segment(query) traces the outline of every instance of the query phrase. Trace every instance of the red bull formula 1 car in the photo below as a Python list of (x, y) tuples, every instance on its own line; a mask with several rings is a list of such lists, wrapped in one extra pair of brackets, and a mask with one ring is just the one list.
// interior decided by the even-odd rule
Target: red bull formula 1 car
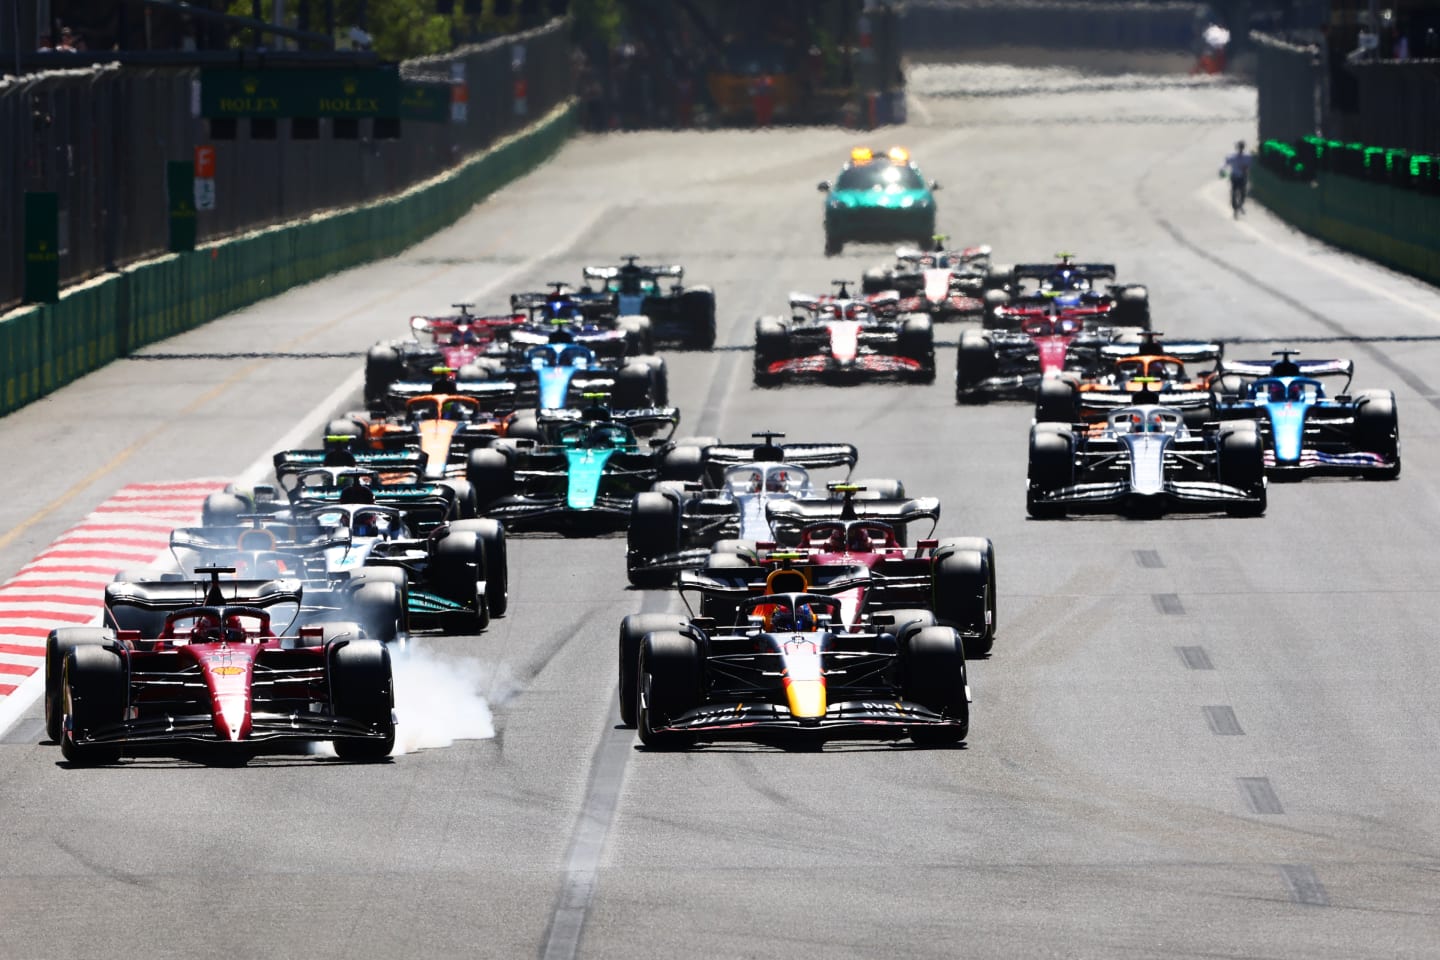
[(622, 709), (648, 749), (684, 749), (698, 742), (739, 740), (818, 746), (831, 739), (911, 740), (920, 744), (955, 744), (968, 736), (970, 700), (963, 637), (952, 628), (935, 625), (925, 610), (877, 614), (859, 628), (842, 626), (840, 602), (818, 593), (776, 592), (744, 599), (729, 622), (655, 614), (628, 618), (621, 628), (620, 690), (632, 694), (631, 707)]

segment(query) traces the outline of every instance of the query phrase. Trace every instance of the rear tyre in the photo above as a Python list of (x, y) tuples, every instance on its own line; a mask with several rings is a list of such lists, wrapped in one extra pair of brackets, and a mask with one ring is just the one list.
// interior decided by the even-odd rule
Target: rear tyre
[(934, 561), (932, 607), (939, 622), (952, 626), (964, 634), (972, 656), (987, 656), (994, 642), (989, 621), (989, 602), (991, 579), (988, 568), (986, 551), (972, 548), (958, 548), (942, 554)]
[(612, 406), (616, 409), (643, 409), (655, 405), (655, 375), (651, 367), (645, 364), (631, 363), (617, 372), (611, 399)]
[(913, 317), (906, 320), (902, 326), (898, 338), (898, 348), (901, 355), (920, 363), (921, 367), (914, 375), (917, 382), (929, 383), (935, 380), (935, 365), (933, 328), (929, 317)]
[(1256, 425), (1250, 422), (1226, 424), (1218, 436), (1217, 462), (1219, 482), (1239, 489), (1257, 498), (1253, 501), (1227, 505), (1226, 512), (1233, 516), (1257, 516), (1264, 513), (1266, 506), (1265, 474), (1262, 437)]
[(65, 664), (70, 653), (82, 646), (101, 646), (115, 642), (115, 634), (111, 629), (90, 627), (71, 627), (52, 629), (47, 638), (45, 660), (45, 685), (44, 698), (45, 728), (48, 739), (56, 743), (61, 742), (63, 722), (63, 676)]
[(879, 293), (893, 288), (892, 271), (882, 268), (867, 269), (862, 276), (862, 292), (866, 294)]
[(334, 716), (353, 720), (368, 726), (379, 736), (372, 738), (341, 738), (333, 742), (337, 756), (345, 760), (376, 762), (386, 759), (393, 751), (395, 743), (393, 677), (389, 650), (377, 640), (356, 640), (333, 646), (328, 655)]
[(942, 745), (962, 742), (968, 737), (969, 705), (967, 695), (966, 654), (961, 637), (952, 629), (945, 627), (929, 627), (916, 632), (902, 648), (905, 669), (904, 694), (906, 698), (957, 722), (956, 726), (940, 727), (919, 726), (911, 729), (911, 741), (923, 745)]
[(1386, 391), (1373, 391), (1362, 395), (1358, 401), (1355, 422), (1355, 445), (1358, 450), (1369, 453), (1374, 453), (1394, 461), (1393, 467), (1389, 467), (1366, 471), (1363, 475), (1366, 479), (1381, 480), (1392, 480), (1398, 478), (1400, 471), (1400, 456), (1398, 426), (1398, 414), (1393, 393)]
[(514, 480), (514, 471), (508, 459), (499, 451), (487, 448), (472, 450), (467, 461), (466, 476), (473, 489), (478, 509), (482, 513), (487, 512), (498, 501), (512, 492)]
[(68, 719), (70, 730), (62, 730), (60, 742), (64, 759), (76, 767), (118, 762), (122, 753), (118, 745), (85, 743), (84, 738), (98, 728), (123, 721), (128, 698), (125, 664), (119, 653), (97, 645), (85, 644), (72, 649), (65, 659), (62, 674), (62, 715)]
[(382, 582), (363, 583), (351, 596), (351, 613), (362, 626), (366, 637), (385, 643), (395, 642), (404, 635), (407, 613), (404, 594), (395, 584)]
[(642, 640), (638, 664), (639, 699), (636, 718), (640, 741), (648, 748), (654, 750), (684, 749), (693, 744), (694, 738), (688, 734), (660, 729), (700, 703), (702, 668), (700, 652), (696, 643), (691, 637), (677, 632), (663, 631), (650, 633)]
[(463, 630), (478, 632), (489, 627), (490, 615), (487, 595), (480, 582), (486, 578), (488, 560), (484, 544), (475, 532), (451, 532), (436, 542), (431, 552), (429, 567), (432, 588), (449, 599), (462, 604), (473, 604), (473, 612), (458, 618)]
[(228, 490), (209, 494), (203, 502), (201, 523), (203, 527), (224, 526), (233, 526), (239, 523), (239, 516), (251, 511), (251, 503), (245, 498)]
[(369, 349), (366, 360), (364, 395), (367, 406), (373, 409), (383, 406), (390, 387), (394, 382), (403, 378), (403, 363), (399, 353), (395, 348), (384, 344), (377, 344)]
[(1006, 327), (1006, 323), (1000, 316), (999, 311), (1010, 304), (1012, 298), (1006, 291), (998, 289), (985, 290), (982, 300), (983, 304), (983, 314), (982, 325), (984, 329), (998, 329)]
[(1041, 380), (1036, 405), (1035, 419), (1039, 422), (1076, 423), (1079, 419), (1079, 393), (1074, 383), (1064, 379), (1052, 377)]
[(1112, 314), (1116, 325), (1138, 327), (1150, 330), (1151, 323), (1147, 288), (1140, 285), (1130, 285), (1121, 289)]
[(674, 499), (656, 492), (642, 492), (634, 497), (627, 534), (628, 577), (631, 584), (642, 589), (661, 589), (673, 583), (673, 572), (650, 569), (646, 564), (679, 549), (680, 529), (680, 506)]
[(1046, 429), (1047, 425), (1032, 426), (1030, 439), (1027, 488), (1027, 513), (1037, 519), (1061, 517), (1065, 515), (1065, 505), (1046, 500), (1045, 496), (1072, 484), (1074, 473), (1074, 438), (1068, 427)]
[(956, 395), (957, 402), (983, 402), (987, 398), (981, 388), (985, 382), (996, 374), (998, 363), (992, 342), (982, 331), (966, 330), (961, 333), (957, 354)]
[(645, 635), (655, 632), (681, 632), (687, 628), (688, 622), (684, 617), (670, 614), (633, 614), (624, 618), (621, 623), (618, 640), (618, 695), (622, 724), (628, 727), (636, 726), (638, 707), (638, 686), (640, 646)]
[(781, 381), (782, 375), (770, 372), (770, 366), (774, 363), (789, 359), (790, 349), (788, 329), (779, 319), (771, 317), (758, 319), (756, 326), (756, 335), (754, 355), (754, 383), (759, 386), (769, 386), (777, 384)]
[(715, 295), (709, 287), (696, 287), (688, 290), (681, 296), (680, 311), (686, 325), (685, 346), (695, 350), (708, 350), (713, 348), (716, 338), (716, 316)]

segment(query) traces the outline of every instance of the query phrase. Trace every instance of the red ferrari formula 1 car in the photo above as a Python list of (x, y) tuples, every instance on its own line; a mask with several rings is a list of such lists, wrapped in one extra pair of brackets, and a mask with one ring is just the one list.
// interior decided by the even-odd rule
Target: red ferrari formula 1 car
[(1043, 381), (1063, 375), (1095, 376), (1104, 368), (1099, 353), (1103, 346), (1113, 341), (1119, 331), (1108, 328), (1088, 329), (1085, 325), (1091, 314), (1052, 306), (1024, 319), (1018, 330), (964, 330), (958, 345), (956, 380), (956, 402), (961, 403), (983, 402), (993, 396), (1033, 395)]
[[(126, 755), (190, 756), (241, 763), (260, 753), (295, 752), (298, 743), (330, 741), (341, 759), (372, 761), (387, 758), (395, 744), (391, 658), (383, 642), (367, 639), (358, 623), (324, 623), (289, 634), (271, 623), (276, 608), (298, 611), (302, 599), (297, 585), (281, 581), (219, 581), (231, 568), (204, 568), (211, 581), (158, 583), (154, 597), (139, 583), (128, 591), (113, 583), (108, 591), (109, 617), (119, 628), (63, 628), (50, 633), (46, 658), (46, 728), (72, 766), (114, 762)], [(159, 629), (127, 629), (130, 624), (151, 625), (161, 616)]]
[(476, 316), (469, 313), (469, 304), (456, 304), (457, 314), (449, 316), (413, 316), (410, 321), (413, 337), (379, 342), (367, 352), (364, 397), (370, 408), (382, 408), (391, 385), (398, 381), (430, 378), (438, 366), (459, 372), (459, 380), (483, 379), (473, 374), (475, 361), (492, 352), (505, 353), (504, 341), (527, 320), (523, 314)]
[(885, 378), (927, 383), (935, 377), (933, 330), (928, 316), (901, 317), (898, 312), (898, 298), (893, 292), (858, 298), (851, 296), (847, 281), (834, 281), (838, 291), (831, 296), (790, 295), (791, 317), (762, 317), (757, 321), (754, 362), (755, 383), (760, 386), (777, 385), (791, 378), (843, 383)]

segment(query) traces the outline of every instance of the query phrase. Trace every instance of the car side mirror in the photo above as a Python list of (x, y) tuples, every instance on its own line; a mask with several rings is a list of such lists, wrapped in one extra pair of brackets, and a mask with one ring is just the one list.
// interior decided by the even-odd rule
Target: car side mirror
[(935, 180), (931, 180), (929, 183), (929, 188), (933, 191), (937, 191), (942, 188), (941, 184)]
[(819, 192), (829, 192), (831, 188), (831, 183), (827, 180), (825, 181), (821, 181), (816, 185)]

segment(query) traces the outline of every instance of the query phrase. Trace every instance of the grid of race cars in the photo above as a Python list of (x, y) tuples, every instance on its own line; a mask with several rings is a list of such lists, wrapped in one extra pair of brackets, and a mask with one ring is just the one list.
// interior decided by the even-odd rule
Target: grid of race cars
[[(890, 478), (854, 478), (858, 449), (833, 438), (679, 436), (660, 345), (709, 350), (716, 339), (714, 291), (684, 284), (684, 268), (625, 256), (619, 264), (583, 267), (581, 284), (512, 294), (506, 311), (484, 315), (461, 303), (443, 316), (412, 316), (409, 335), (375, 344), (365, 358), (364, 408), (327, 423), (322, 448), (276, 453), (274, 483), (210, 495), (199, 526), (171, 532), (175, 574), (123, 573), (106, 588), (104, 626), (56, 628), (46, 642), (46, 728), (73, 766), (115, 762), (125, 756), (207, 754), (239, 760), (326, 740), (341, 758), (371, 762), (391, 755), (396, 727), (390, 648), (425, 630), (476, 634), (507, 611), (509, 536), (536, 530), (625, 535), (628, 580), (639, 589), (679, 589), (691, 614), (635, 613), (619, 624), (616, 651), (621, 718), (650, 750), (735, 739), (803, 746), (850, 738), (953, 744), (967, 739), (971, 701), (965, 660), (990, 655), (997, 634), (995, 545), (985, 536), (938, 536), (941, 504)], [(1094, 511), (1152, 518), (1173, 510), (1263, 515), (1270, 481), (1327, 473), (1393, 480), (1401, 470), (1395, 396), (1387, 391), (1350, 392), (1353, 363), (1281, 351), (1269, 358), (1229, 358), (1221, 343), (1169, 340), (1152, 328), (1146, 287), (1120, 280), (1115, 265), (1058, 254), (1049, 260), (1000, 264), (988, 246), (955, 247), (939, 234), (825, 293), (792, 293), (787, 312), (755, 321), (753, 380), (759, 389), (800, 381), (837, 385), (875, 379), (925, 384), (935, 381), (935, 323), (961, 321), (954, 388), (958, 405), (1004, 398), (1034, 402), (1025, 508), (1036, 520)], [(911, 163), (907, 153), (863, 151), (846, 164)]]

